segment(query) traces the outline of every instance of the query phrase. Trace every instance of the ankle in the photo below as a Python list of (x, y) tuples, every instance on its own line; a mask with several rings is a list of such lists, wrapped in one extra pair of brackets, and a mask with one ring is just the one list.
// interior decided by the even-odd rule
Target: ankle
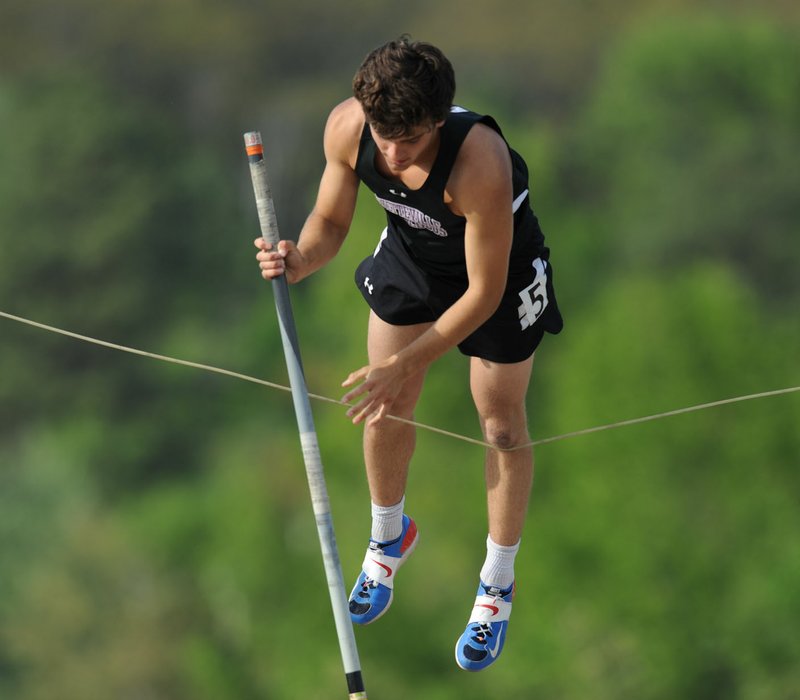
[(371, 534), (371, 539), (376, 542), (383, 543), (389, 542), (400, 537), (403, 525), (404, 496), (399, 502), (391, 506), (382, 506), (378, 505), (373, 502), (371, 506), (372, 517)]
[(514, 562), (520, 546), (520, 542), (510, 546), (499, 545), (492, 540), (491, 536), (487, 536), (486, 544), (487, 552), (486, 558), (480, 573), (481, 582), (488, 586), (494, 586), (504, 590), (508, 588), (513, 584), (515, 576), (514, 571)]

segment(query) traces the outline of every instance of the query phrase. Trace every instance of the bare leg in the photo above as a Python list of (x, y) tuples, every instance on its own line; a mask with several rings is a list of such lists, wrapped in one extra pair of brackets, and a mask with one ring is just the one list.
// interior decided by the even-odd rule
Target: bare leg
[[(364, 454), (371, 499), (376, 505), (389, 506), (399, 503), (405, 492), (409, 464), (415, 447), (416, 432), (414, 426), (384, 418), (372, 426), (366, 425), (364, 431)], [(423, 324), (408, 326), (395, 326), (385, 323), (371, 311), (368, 332), (368, 354), (370, 363), (381, 361), (404, 348), (429, 328), (431, 324)], [(408, 379), (391, 410), (392, 415), (408, 419), (413, 418), (413, 411), (421, 391), (425, 375), (424, 371)]]
[[(485, 441), (505, 450), (529, 442), (525, 402), (533, 361), (532, 357), (525, 361), (513, 364), (494, 363), (476, 358), (471, 359), (471, 391), (478, 411)], [(520, 539), (524, 525), (533, 478), (533, 455), (531, 447), (509, 451), (487, 449), (485, 467), (489, 528), (489, 533), (493, 541), (500, 545), (515, 545)]]

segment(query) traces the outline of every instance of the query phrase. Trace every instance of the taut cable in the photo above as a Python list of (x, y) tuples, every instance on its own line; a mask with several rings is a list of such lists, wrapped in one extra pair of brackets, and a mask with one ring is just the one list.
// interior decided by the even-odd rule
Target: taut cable
[[(508, 449), (499, 448), (484, 441), (432, 426), (388, 414), (387, 418), (448, 437), (486, 448), (504, 451), (513, 451), (551, 443), (567, 439), (699, 411), (730, 404), (794, 393), (800, 391), (800, 385), (782, 389), (767, 391), (724, 399), (655, 414), (574, 431), (533, 441)], [(163, 362), (185, 366), (257, 384), (286, 392), (292, 392), (290, 387), (226, 369), (145, 351), (79, 334), (0, 311), (1, 317), (46, 331), (115, 350), (145, 357)], [(350, 406), (344, 401), (308, 392), (309, 398), (342, 406)]]

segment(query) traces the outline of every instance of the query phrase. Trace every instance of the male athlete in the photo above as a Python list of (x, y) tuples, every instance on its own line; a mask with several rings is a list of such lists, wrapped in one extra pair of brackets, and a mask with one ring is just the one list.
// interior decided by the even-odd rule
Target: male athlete
[(355, 282), (371, 309), (368, 330), (368, 365), (351, 373), (342, 384), (350, 389), (343, 400), (356, 402), (346, 413), (356, 423), (364, 422), (364, 454), (372, 507), (371, 536), (361, 572), (349, 599), (352, 622), (366, 625), (384, 614), (392, 601), (396, 573), (419, 541), (415, 523), (404, 511), (406, 479), (416, 439), (413, 425), (384, 418), (390, 414), (411, 420), (429, 364), (455, 346), (470, 358), (470, 387), (488, 448), (485, 462), (488, 508), (487, 556), (480, 573), (476, 600), (467, 625), (456, 644), (456, 661), (461, 668), (477, 672), (495, 662), (503, 648), (514, 592), (514, 560), (518, 551), (532, 483), (533, 457), (528, 437), (525, 402), (535, 350), (545, 332), (558, 333), (563, 325), (553, 290), (548, 248), (530, 205), (526, 164), (508, 145), (494, 120), (454, 106), (455, 80), (451, 63), (436, 46), (402, 37), (370, 52), (353, 79), (354, 96), (332, 109), (324, 133), (325, 166), (316, 202), (296, 242), (282, 240), (275, 249), (261, 237), (255, 241), (262, 276), (267, 280), (282, 274), (294, 284), (325, 265), (338, 251), (350, 227), (360, 182), (367, 186), (387, 213), (387, 224), (372, 254), (356, 268)]

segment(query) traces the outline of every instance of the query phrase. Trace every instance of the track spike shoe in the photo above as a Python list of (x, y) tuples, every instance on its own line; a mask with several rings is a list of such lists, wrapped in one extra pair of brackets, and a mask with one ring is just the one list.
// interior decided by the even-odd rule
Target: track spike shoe
[(496, 661), (503, 649), (515, 590), (515, 583), (506, 589), (486, 585), (481, 582), (478, 587), (477, 596), (466, 629), (457, 642), (455, 650), (456, 661), (460, 668), (469, 671), (481, 671)]
[(362, 570), (352, 591), (349, 600), (349, 609), (353, 623), (363, 625), (369, 624), (384, 614), (391, 604), (393, 597), (394, 579), (397, 571), (414, 550), (418, 541), (418, 532), (415, 522), (408, 516), (404, 514), (402, 531), (398, 538), (389, 542), (380, 543), (370, 540), (362, 566)]

